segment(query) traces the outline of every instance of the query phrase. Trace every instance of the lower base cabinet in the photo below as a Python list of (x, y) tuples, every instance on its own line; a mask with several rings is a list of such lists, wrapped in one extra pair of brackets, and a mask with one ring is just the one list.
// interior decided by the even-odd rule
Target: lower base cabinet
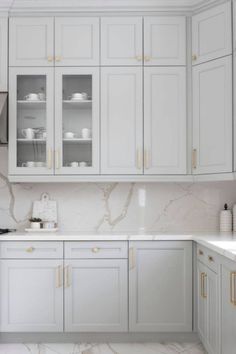
[(58, 332), (63, 331), (63, 284), (62, 273), (63, 261), (59, 260), (27, 260), (3, 260), (0, 262), (1, 292), (1, 321), (0, 330), (3, 332)]
[(128, 295), (127, 285), (128, 281), (127, 276), (127, 259), (83, 259), (81, 260), (67, 260), (65, 268), (65, 330), (68, 332), (124, 332), (128, 330), (128, 307), (127, 303)]
[(225, 259), (221, 269), (221, 311), (222, 309), (221, 318), (221, 354), (235, 354), (236, 350), (236, 263), (229, 261)]
[(129, 292), (129, 321), (130, 331), (135, 332), (188, 332), (192, 331), (192, 241), (151, 241), (142, 241), (140, 242), (130, 242), (130, 246), (129, 250), (130, 254), (129, 259), (129, 283), (130, 287)]

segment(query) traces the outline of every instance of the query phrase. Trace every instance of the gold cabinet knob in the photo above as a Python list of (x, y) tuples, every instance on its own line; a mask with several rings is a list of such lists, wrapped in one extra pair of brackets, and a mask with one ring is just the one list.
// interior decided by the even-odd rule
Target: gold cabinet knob
[(92, 252), (94, 253), (98, 253), (100, 249), (98, 247), (94, 247), (93, 249), (92, 247)]
[(212, 256), (208, 256), (208, 260), (211, 262), (214, 262), (214, 258)]
[(47, 58), (48, 62), (52, 62), (53, 61), (53, 57), (52, 56), (48, 56)]
[(31, 253), (36, 249), (34, 247), (30, 247), (26, 249), (26, 252)]
[(201, 250), (199, 250), (199, 255), (203, 255), (205, 253)]
[(151, 60), (151, 57), (149, 56), (145, 56), (144, 59), (146, 62)]
[(197, 56), (198, 55), (194, 54), (192, 56), (192, 61), (196, 61), (197, 60)]
[(142, 56), (136, 56), (136, 60), (138, 61), (142, 61)]
[(61, 56), (56, 56), (55, 59), (56, 62), (60, 62), (61, 60)]

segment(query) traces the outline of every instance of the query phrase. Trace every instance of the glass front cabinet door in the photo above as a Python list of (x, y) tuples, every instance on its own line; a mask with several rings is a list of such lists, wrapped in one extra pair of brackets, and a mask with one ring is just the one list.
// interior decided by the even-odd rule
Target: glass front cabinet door
[(99, 174), (99, 68), (67, 68), (63, 67), (55, 69), (55, 174), (69, 175), (80, 174)]
[(9, 174), (16, 175), (49, 175), (53, 174), (54, 165), (53, 152), (54, 143), (53, 138), (54, 115), (53, 84), (54, 73), (52, 68), (10, 68), (9, 90), (10, 94), (9, 99)]

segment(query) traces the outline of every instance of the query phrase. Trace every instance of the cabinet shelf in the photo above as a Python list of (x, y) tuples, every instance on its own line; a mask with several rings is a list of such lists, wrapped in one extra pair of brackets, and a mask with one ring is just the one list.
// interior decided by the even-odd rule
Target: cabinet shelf
[(85, 144), (92, 143), (92, 139), (91, 138), (89, 139), (76, 138), (74, 139), (63, 139), (63, 142), (68, 143), (78, 143)]
[(92, 100), (85, 100), (77, 101), (67, 100), (63, 100), (63, 108), (68, 109), (77, 109), (79, 108), (88, 109), (92, 107)]
[(16, 140), (18, 141), (16, 142), (23, 143), (43, 143), (41, 144), (46, 143), (46, 139), (31, 139), (20, 138)]
[(41, 109), (46, 107), (46, 101), (32, 101), (22, 100), (18, 100), (17, 103), (21, 108), (28, 109)]

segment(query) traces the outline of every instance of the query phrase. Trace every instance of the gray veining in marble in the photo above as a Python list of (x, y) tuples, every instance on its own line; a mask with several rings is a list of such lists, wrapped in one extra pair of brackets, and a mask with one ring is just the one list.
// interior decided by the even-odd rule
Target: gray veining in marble
[(50, 343), (36, 344), (30, 343), (32, 344), (0, 344), (0, 354), (181, 354), (206, 354), (201, 344), (185, 343), (181, 344), (177, 343), (159, 344), (161, 343), (134, 343), (130, 344), (124, 343), (85, 344), (63, 343)]

